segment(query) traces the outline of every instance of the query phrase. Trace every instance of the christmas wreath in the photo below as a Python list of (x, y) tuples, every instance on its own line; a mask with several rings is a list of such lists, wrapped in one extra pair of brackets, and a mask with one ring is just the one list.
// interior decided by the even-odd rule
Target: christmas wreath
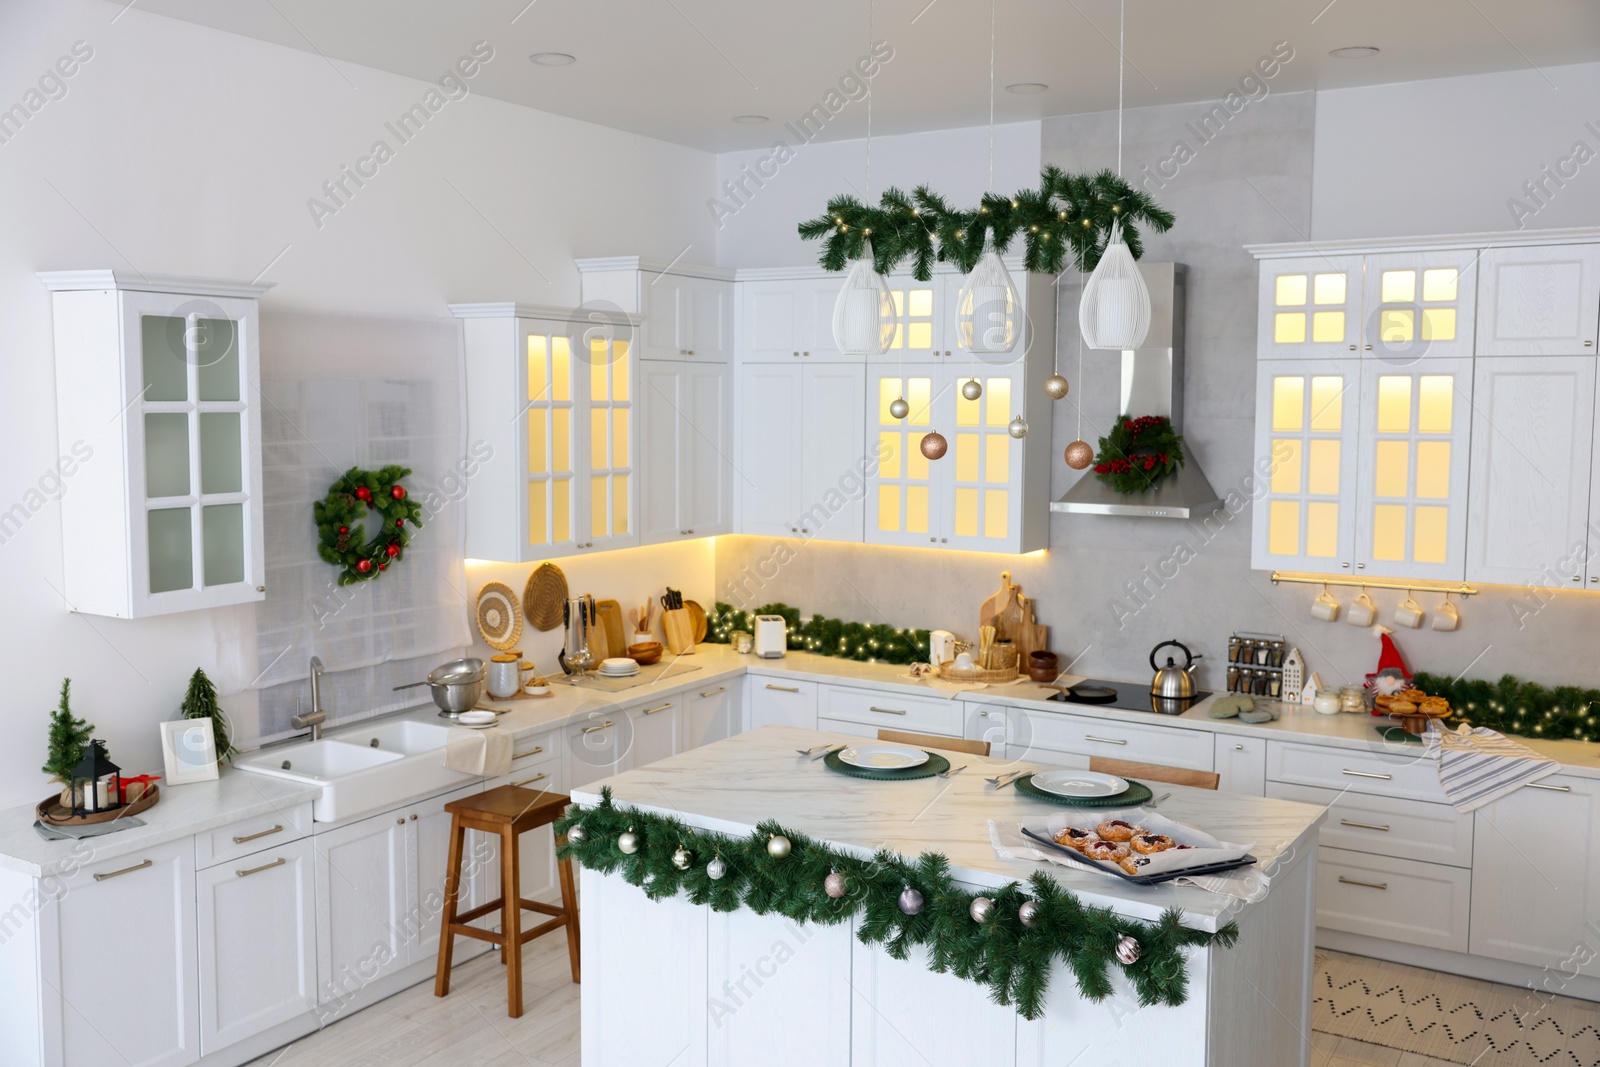
[(1120, 420), (1108, 435), (1101, 437), (1093, 469), (1100, 480), (1122, 494), (1132, 495), (1144, 492), (1184, 465), (1183, 437), (1175, 432), (1168, 418), (1163, 416), (1143, 416)]
[[(410, 498), (400, 480), (412, 474), (411, 469), (389, 464), (376, 472), (353, 467), (332, 484), (323, 500), (314, 504), (313, 513), (319, 539), (318, 554), (326, 562), (342, 568), (337, 582), (342, 586), (376, 578), (389, 564), (401, 561), (412, 530), (422, 526), (422, 507)], [(364, 521), (375, 512), (378, 529), (368, 537)]]

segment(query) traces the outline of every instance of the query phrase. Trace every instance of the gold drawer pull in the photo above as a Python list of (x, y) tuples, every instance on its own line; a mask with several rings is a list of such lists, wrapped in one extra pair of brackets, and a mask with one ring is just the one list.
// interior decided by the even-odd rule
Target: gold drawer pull
[(93, 877), (95, 881), (102, 881), (144, 869), (149, 868), (153, 866), (153, 861), (147, 859), (141, 863), (119, 870), (107, 873), (96, 873)]
[(868, 710), (872, 712), (903, 716), (907, 714), (907, 711), (899, 709), (888, 709), (875, 706), (869, 706)]
[(1571, 792), (1573, 788), (1569, 785), (1557, 785), (1543, 784), (1535, 782), (1525, 783), (1528, 788), (1550, 791)]
[(643, 710), (642, 714), (647, 715), (655, 714), (673, 707), (672, 702), (668, 702), (661, 705)]
[(1390, 832), (1390, 826), (1364, 823), (1341, 818), (1341, 825), (1348, 827), (1384, 832)]
[(765, 688), (769, 690), (792, 693), (798, 693), (801, 691), (796, 687), (779, 686), (766, 683)]
[(608, 728), (614, 725), (612, 721), (608, 720), (606, 722), (596, 725), (583, 728), (582, 733), (588, 734)]
[(234, 836), (232, 841), (236, 844), (242, 844), (280, 832), (284, 830), (283, 825), (279, 824), (269, 829), (253, 834), (242, 836)]
[(1235, 751), (1244, 751), (1246, 747), (1242, 744), (1235, 744)]
[(247, 870), (239, 870), (235, 872), (238, 877), (245, 877), (282, 866), (288, 862), (286, 857), (280, 857), (273, 862)]
[(546, 749), (541, 745), (520, 753), (514, 753), (514, 759), (521, 758), (541, 753)]
[(1366, 772), (1348, 769), (1343, 769), (1342, 774), (1349, 776), (1353, 776), (1383, 780), (1392, 780), (1392, 775), (1382, 773)]
[(709, 691), (702, 692), (698, 695), (702, 698), (707, 698), (721, 693), (726, 692), (726, 687), (719, 687)]
[(1095, 742), (1121, 745), (1125, 745), (1129, 742), (1125, 739), (1120, 739), (1106, 738), (1093, 735), (1084, 735), (1085, 740)]
[(1388, 887), (1387, 883), (1374, 883), (1351, 879), (1341, 875), (1338, 879), (1340, 883), (1349, 885), (1386, 891)]
[(532, 777), (521, 781), (510, 783), (514, 787), (523, 787), (546, 778), (547, 773), (540, 773)]

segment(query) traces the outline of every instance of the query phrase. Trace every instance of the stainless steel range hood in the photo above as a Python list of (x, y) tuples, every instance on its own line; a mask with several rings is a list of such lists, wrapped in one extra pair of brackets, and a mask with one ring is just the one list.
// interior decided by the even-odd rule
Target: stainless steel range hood
[[(1186, 267), (1181, 263), (1138, 263), (1150, 293), (1152, 308), (1150, 329), (1143, 348), (1119, 353), (1091, 353), (1084, 358), (1121, 359), (1119, 414), (1126, 416), (1167, 415), (1180, 433), (1183, 421), (1184, 338)], [(1106, 486), (1088, 469), (1051, 509), (1055, 512), (1186, 519), (1206, 516), (1221, 506), (1220, 499), (1194, 459), (1191, 450), (1186, 463), (1178, 472), (1140, 495), (1123, 495)], [(1077, 313), (1082, 281), (1063, 282), (1062, 314), (1058, 316), (1058, 330), (1078, 330)]]

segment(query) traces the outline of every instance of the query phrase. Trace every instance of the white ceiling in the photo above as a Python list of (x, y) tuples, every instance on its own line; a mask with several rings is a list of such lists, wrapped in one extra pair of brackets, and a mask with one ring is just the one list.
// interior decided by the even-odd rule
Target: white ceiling
[[(783, 124), (817, 105), (867, 48), (867, 0), (288, 0), (141, 0), (140, 9), (379, 69), (432, 81), (480, 38), (497, 53), (472, 86), (488, 96), (715, 152), (765, 145), (780, 135)], [(1130, 0), (1127, 13), (1127, 103), (1130, 107), (1221, 98), (1277, 41), (1288, 41), (1296, 56), (1270, 84), (1273, 91), (1338, 88), (1600, 60), (1600, 3), (1590, 0)], [(893, 133), (976, 125), (989, 120), (989, 4), (979, 0), (876, 0), (875, 36), (892, 44), (895, 55), (874, 82), (874, 132)], [(995, 116), (1002, 123), (1116, 107), (1116, 0), (998, 0)], [(825, 139), (857, 137), (865, 132), (865, 108), (854, 103), (826, 127)], [(579, 61), (567, 67), (538, 67), (526, 57), (541, 50), (572, 53)], [(1330, 58), (1331, 48), (1376, 44), (1381, 55), (1355, 60)], [(1050, 90), (1032, 97), (1007, 94), (1005, 84), (1047, 82)], [(733, 115), (770, 115), (766, 125), (736, 125)]]

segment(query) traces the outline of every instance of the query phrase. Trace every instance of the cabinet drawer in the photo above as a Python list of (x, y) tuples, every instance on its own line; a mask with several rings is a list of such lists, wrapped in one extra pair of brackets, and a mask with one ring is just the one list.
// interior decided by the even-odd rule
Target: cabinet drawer
[(1267, 741), (1256, 737), (1242, 737), (1226, 734), (1216, 734), (1214, 745), (1215, 770), (1220, 774), (1219, 790), (1256, 796), (1263, 796), (1265, 788), (1265, 765)]
[(1270, 782), (1266, 788), (1266, 796), (1314, 804), (1327, 808), (1330, 813), (1320, 829), (1320, 844), (1353, 851), (1469, 868), (1472, 863), (1473, 814), (1459, 812), (1449, 805)]
[(1423, 755), (1421, 745), (1411, 746), (1415, 753), (1397, 754), (1363, 752), (1272, 741), (1268, 746), (1267, 779), (1272, 781), (1443, 803), (1449, 802), (1438, 783), (1437, 764)]
[(235, 823), (195, 836), (196, 867), (202, 869), (263, 850), (285, 844), (306, 836), (312, 832), (313, 804), (307, 802), (259, 817)]
[(828, 686), (823, 689), (818, 716), (878, 728), (935, 734), (959, 738), (962, 732), (962, 703), (957, 700), (907, 696), (894, 693), (852, 689)]
[(1461, 952), (1467, 951), (1471, 872), (1460, 868), (1323, 847), (1318, 855), (1317, 926), (1421, 946)]
[(769, 725), (778, 724), (813, 729), (817, 727), (818, 685), (814, 682), (788, 679), (774, 676), (750, 675), (747, 682), (747, 729), (756, 729)]
[[(1208, 732), (1126, 723), (1112, 720), (1061, 714), (1030, 712), (1008, 715), (1008, 751), (1012, 758), (1037, 758), (1030, 755), (1032, 748), (1090, 756), (1102, 756), (1207, 771), (1214, 769), (1214, 736)], [(1039, 756), (1040, 762), (1052, 762), (1046, 756)]]

